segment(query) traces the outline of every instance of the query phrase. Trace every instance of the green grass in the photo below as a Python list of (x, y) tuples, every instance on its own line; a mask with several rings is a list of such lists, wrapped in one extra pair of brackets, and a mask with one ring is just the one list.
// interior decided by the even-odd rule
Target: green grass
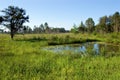
[[(82, 42), (90, 41), (94, 40), (98, 40), (102, 42), (114, 43), (118, 45), (120, 42), (119, 43), (120, 38), (118, 34), (117, 33), (111, 34), (102, 35), (98, 34), (97, 35), (89, 34), (75, 34), (68, 33), (64, 34), (55, 34), (57, 35), (51, 34), (29, 34), (22, 36), (24, 35), (16, 35), (14, 39), (15, 40), (11, 40), (8, 34), (0, 34), (0, 80), (47, 80), (119, 80), (120, 78), (120, 56), (114, 56), (106, 57), (102, 55), (98, 56), (93, 56), (89, 55), (85, 56), (81, 56), (80, 54), (72, 54), (69, 52), (68, 52), (65, 54), (56, 54), (49, 51), (47, 51), (41, 50), (41, 47), (47, 46), (53, 43), (56, 44), (71, 44), (76, 42), (76, 41), (81, 43)], [(89, 50), (87, 54), (92, 54)], [(120, 53), (119, 51), (117, 54)]]

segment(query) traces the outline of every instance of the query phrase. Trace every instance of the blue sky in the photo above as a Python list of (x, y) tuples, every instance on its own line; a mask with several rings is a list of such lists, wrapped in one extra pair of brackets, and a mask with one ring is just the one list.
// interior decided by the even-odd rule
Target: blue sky
[[(85, 22), (87, 18), (92, 17), (96, 24), (98, 23), (100, 17), (104, 16), (105, 15), (111, 15), (115, 13), (116, 11), (120, 12), (120, 6), (119, 8), (120, 2), (120, 0), (0, 0), (0, 10), (1, 10), (8, 7), (10, 5), (19, 6), (17, 7), (23, 8), (25, 9), (27, 14), (29, 15), (30, 21), (30, 22), (26, 24), (32, 27), (35, 25), (39, 26), (42, 23), (48, 22), (49, 26), (52, 27), (63, 27), (68, 30), (72, 28), (73, 24), (79, 25), (81, 21)], [(1, 16), (1, 12), (0, 14)]]

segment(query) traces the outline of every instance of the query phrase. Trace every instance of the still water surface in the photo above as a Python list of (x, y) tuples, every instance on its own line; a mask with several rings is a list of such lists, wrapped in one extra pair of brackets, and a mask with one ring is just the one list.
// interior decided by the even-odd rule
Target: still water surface
[(59, 45), (46, 47), (45, 46), (44, 50), (48, 50), (56, 53), (84, 53), (91, 52), (95, 54), (96, 55), (98, 55), (102, 53), (108, 54), (109, 53), (113, 53), (113, 54), (119, 51), (119, 46), (114, 45), (110, 44), (106, 44), (94, 42), (86, 42), (88, 43), (76, 44), (63, 45)]

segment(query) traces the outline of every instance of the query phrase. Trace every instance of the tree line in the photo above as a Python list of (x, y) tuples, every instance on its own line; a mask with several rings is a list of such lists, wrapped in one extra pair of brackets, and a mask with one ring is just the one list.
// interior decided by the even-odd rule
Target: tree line
[[(0, 11), (5, 15), (0, 16), (0, 24), (1, 24), (8, 28), (10, 31), (11, 38), (13, 39), (14, 35), (17, 33), (54, 33), (52, 32), (56, 33), (65, 32), (67, 31), (63, 28), (55, 28), (49, 27), (48, 23), (46, 21), (44, 25), (42, 23), (39, 27), (35, 26), (34, 26), (33, 30), (28, 26), (22, 25), (26, 22), (29, 22), (29, 17), (30, 16), (26, 15), (26, 11), (22, 8), (21, 8), (14, 6), (8, 6), (8, 8), (6, 8), (3, 10)], [(0, 29), (1, 33), (2, 32), (4, 31)]]
[(44, 22), (46, 23), (39, 25), (41, 26), (34, 26), (33, 31), (33, 33), (63, 33), (68, 32), (64, 29), (66, 28), (54, 28), (49, 26), (47, 22)]
[(25, 33), (29, 34), (33, 34), (46, 33), (65, 33), (69, 31), (65, 30), (65, 28), (59, 28), (49, 27), (49, 26), (47, 22), (43, 23), (45, 24), (42, 24), (39, 26), (34, 25), (33, 30), (31, 27), (27, 26), (25, 26), (19, 30), (18, 29), (18, 33), (24, 33), (25, 35)]
[(80, 25), (78, 26), (77, 27), (74, 23), (72, 30), (71, 28), (71, 32), (77, 33), (81, 32), (82, 33), (86, 32), (91, 33), (95, 32), (98, 33), (109, 33), (116, 32), (120, 32), (120, 13), (119, 12), (115, 12), (113, 15), (100, 17), (99, 22), (96, 26), (95, 23), (93, 19), (92, 18), (88, 18), (85, 22), (85, 24), (81, 21)]
[[(20, 32), (25, 33), (58, 33), (69, 32), (67, 31), (63, 28), (54, 28), (49, 26), (47, 22), (44, 22), (46, 23), (39, 25), (41, 26), (34, 26), (34, 27), (32, 30), (29, 26), (25, 26), (24, 24), (25, 22), (29, 22), (29, 17), (30, 16), (26, 15), (26, 11), (22, 8), (17, 7), (13, 6), (8, 6), (8, 8), (6, 8), (0, 12), (4, 13), (4, 15), (0, 16), (0, 24), (1, 24), (7, 27), (10, 31), (11, 38), (13, 39), (14, 35), (17, 33), (22, 33)], [(92, 18), (88, 18), (85, 22), (84, 24), (81, 20), (81, 22), (79, 26), (78, 26), (75, 24), (74, 24), (72, 29), (71, 27), (71, 32), (78, 33), (86, 33), (84, 32), (91, 33), (95, 32), (98, 33), (105, 33), (120, 32), (120, 14), (119, 12), (115, 12), (113, 15), (100, 17), (99, 22), (96, 26), (95, 23), (93, 19)], [(2, 31), (1, 29), (0, 31)]]

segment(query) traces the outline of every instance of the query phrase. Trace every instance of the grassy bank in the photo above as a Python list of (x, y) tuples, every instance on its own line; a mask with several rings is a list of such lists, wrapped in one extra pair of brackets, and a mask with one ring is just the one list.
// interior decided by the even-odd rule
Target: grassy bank
[(120, 33), (113, 33), (99, 34), (85, 34), (87, 33), (81, 34), (66, 33), (62, 33), (60, 34), (34, 34), (20, 35), (16, 35), (15, 40), (22, 41), (20, 40), (25, 41), (29, 41), (33, 42), (40, 41), (48, 41), (46, 42), (50, 45), (54, 45), (67, 44), (81, 43), (86, 42), (94, 42), (96, 41), (101, 42), (112, 43), (116, 44), (120, 44), (120, 35), (119, 37)]
[(54, 45), (69, 44), (81, 43), (88, 42), (92, 42), (99, 41), (99, 40), (96, 36), (92, 35), (84, 34), (78, 34), (66, 33), (63, 33), (59, 34), (31, 34), (33, 35), (30, 34), (22, 36), (24, 35), (17, 35), (15, 39), (17, 41), (27, 41), (32, 42), (41, 41), (45, 41), (49, 44), (47, 45)]
[[(18, 79), (25, 80), (119, 80), (120, 78), (120, 70), (119, 72), (120, 66), (120, 61), (119, 63), (120, 56), (114, 56), (110, 57), (98, 56), (94, 57), (90, 55), (84, 57), (79, 54), (72, 54), (69, 52), (65, 54), (55, 54), (51, 52), (47, 51), (41, 50), (41, 46), (42, 47), (50, 45), (63, 44), (80, 43), (88, 41), (98, 41), (111, 43), (120, 44), (119, 39), (120, 41), (120, 37), (117, 33), (111, 34), (102, 35), (96, 34), (88, 34), (78, 34), (67, 33), (63, 34), (34, 34), (20, 35), (16, 35), (14, 39), (15, 40), (11, 40), (9, 36), (9, 35), (4, 34), (0, 34), (0, 79), (3, 80), (14, 80)], [(90, 53), (89, 51), (88, 54)]]

